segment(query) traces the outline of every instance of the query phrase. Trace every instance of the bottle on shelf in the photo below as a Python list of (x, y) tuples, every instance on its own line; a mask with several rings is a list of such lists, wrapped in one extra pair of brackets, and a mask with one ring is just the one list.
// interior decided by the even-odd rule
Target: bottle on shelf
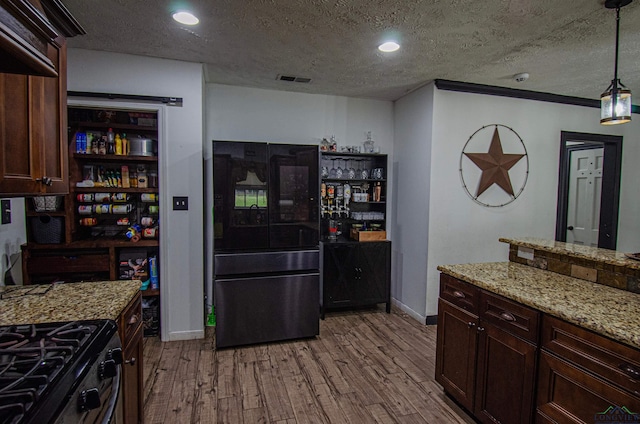
[(129, 155), (129, 145), (128, 140), (126, 137), (126, 133), (123, 133), (121, 138), (122, 142), (122, 155)]
[(112, 128), (109, 128), (107, 134), (107, 154), (115, 154), (115, 138), (114, 133)]
[(115, 137), (115, 154), (117, 155), (121, 155), (123, 154), (122, 145), (122, 140), (119, 134), (116, 134)]

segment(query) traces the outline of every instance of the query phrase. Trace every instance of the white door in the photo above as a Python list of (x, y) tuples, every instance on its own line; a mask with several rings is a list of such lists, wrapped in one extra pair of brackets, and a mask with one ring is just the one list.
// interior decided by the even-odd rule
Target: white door
[(571, 152), (570, 165), (567, 224), (566, 239), (568, 243), (581, 244), (596, 247), (598, 246), (601, 193), (604, 152), (603, 148), (596, 149), (575, 150)]

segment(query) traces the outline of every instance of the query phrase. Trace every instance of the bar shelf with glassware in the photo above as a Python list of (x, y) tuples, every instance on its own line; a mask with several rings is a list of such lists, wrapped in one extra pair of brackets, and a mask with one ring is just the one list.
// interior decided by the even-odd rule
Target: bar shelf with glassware
[(387, 179), (387, 154), (322, 152), (320, 161), (321, 179), (321, 230), (322, 240), (331, 241), (350, 238), (351, 229), (378, 231), (386, 231)]

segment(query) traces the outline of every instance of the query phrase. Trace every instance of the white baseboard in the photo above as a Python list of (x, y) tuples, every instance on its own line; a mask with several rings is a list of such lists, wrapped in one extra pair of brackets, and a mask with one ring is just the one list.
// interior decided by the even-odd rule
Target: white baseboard
[(204, 329), (200, 330), (184, 331), (174, 332), (170, 332), (167, 338), (161, 341), (175, 341), (186, 340), (201, 339), (205, 337)]
[(392, 298), (392, 305), (398, 308), (411, 317), (422, 324), (425, 324), (426, 318), (427, 317), (416, 312), (410, 308), (406, 305), (394, 298)]

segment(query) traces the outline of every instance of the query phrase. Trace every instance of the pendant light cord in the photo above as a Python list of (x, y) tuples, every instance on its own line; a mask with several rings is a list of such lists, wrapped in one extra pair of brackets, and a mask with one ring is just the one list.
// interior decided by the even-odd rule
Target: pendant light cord
[(619, 5), (616, 9), (616, 33), (615, 52), (615, 56), (614, 79), (614, 87), (617, 92), (618, 77), (618, 73), (619, 41), (619, 37), (620, 15), (620, 9)]

